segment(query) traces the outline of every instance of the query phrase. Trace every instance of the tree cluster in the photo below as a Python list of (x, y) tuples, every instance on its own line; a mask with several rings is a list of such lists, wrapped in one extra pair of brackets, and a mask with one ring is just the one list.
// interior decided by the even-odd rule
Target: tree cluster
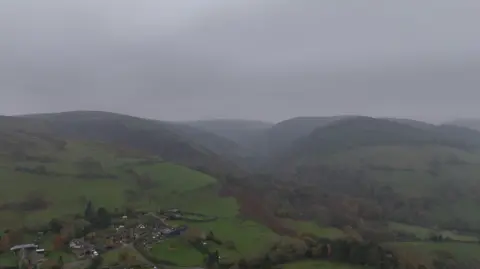
[(368, 243), (350, 240), (319, 240), (307, 238), (302, 241), (290, 242), (284, 242), (273, 246), (268, 253), (260, 257), (248, 260), (241, 259), (235, 266), (241, 269), (259, 268), (271, 268), (274, 266), (306, 259), (313, 259), (326, 260), (376, 268), (385, 269), (394, 269), (399, 268), (399, 263), (395, 256), (378, 245), (373, 243)]
[(107, 228), (111, 225), (112, 219), (111, 214), (103, 207), (98, 208), (98, 210), (95, 210), (95, 209), (92, 202), (88, 201), (85, 209), (84, 214), (85, 219), (91, 223), (93, 228), (103, 229)]

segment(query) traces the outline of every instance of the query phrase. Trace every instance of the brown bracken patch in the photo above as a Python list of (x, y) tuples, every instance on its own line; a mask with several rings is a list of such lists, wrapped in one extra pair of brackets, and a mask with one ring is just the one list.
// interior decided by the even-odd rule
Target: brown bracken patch
[(291, 236), (297, 236), (297, 233), (293, 230), (283, 226), (281, 221), (269, 210), (265, 206), (264, 202), (263, 202), (261, 193), (256, 193), (251, 190), (247, 190), (240, 186), (236, 186), (228, 183), (223, 185), (218, 195), (224, 196), (235, 197), (237, 201), (240, 206), (240, 215), (245, 218), (255, 221), (262, 224), (266, 226), (276, 233), (280, 235)]

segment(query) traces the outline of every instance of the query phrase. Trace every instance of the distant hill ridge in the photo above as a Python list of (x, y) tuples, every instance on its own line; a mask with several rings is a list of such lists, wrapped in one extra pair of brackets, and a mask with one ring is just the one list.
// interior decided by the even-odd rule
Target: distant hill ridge
[[(312, 133), (298, 142), (301, 148), (310, 151), (327, 152), (363, 146), (390, 145), (417, 145), (434, 144), (445, 145), (459, 148), (466, 149), (470, 146), (480, 146), (480, 140), (464, 140), (454, 135), (452, 131), (472, 133), (468, 130), (460, 129), (453, 129), (447, 126), (438, 126), (432, 125), (427, 128), (427, 124), (419, 128), (414, 125), (400, 123), (396, 120), (365, 117), (355, 117), (336, 121), (328, 125), (316, 128)], [(480, 138), (480, 132), (477, 136)]]
[[(103, 142), (140, 150), (157, 155), (166, 160), (193, 167), (207, 167), (221, 170), (220, 167), (236, 170), (234, 165), (220, 156), (208, 147), (209, 143), (202, 143), (196, 131), (194, 140), (187, 131), (181, 131), (175, 124), (108, 112), (92, 111), (73, 111), (69, 112), (25, 115), (13, 117), (5, 117), (0, 120), (0, 129), (13, 131), (13, 128), (17, 129), (28, 130), (34, 133), (42, 133), (63, 139)], [(212, 134), (205, 134), (215, 142), (209, 144), (217, 146), (225, 144), (234, 148), (234, 144), (230, 144)]]
[(58, 138), (99, 141), (122, 145), (156, 154), (168, 160), (191, 166), (205, 166), (209, 167), (226, 166), (257, 167), (279, 158), (299, 158), (303, 155), (324, 154), (360, 147), (366, 147), (382, 145), (440, 145), (465, 150), (469, 150), (480, 147), (480, 132), (456, 122), (440, 125), (436, 125), (409, 119), (379, 118), (351, 115), (343, 115), (327, 117), (297, 117), (280, 122), (276, 124), (258, 121), (231, 119), (221, 119), (184, 122), (168, 122), (142, 118), (108, 112), (94, 111), (72, 111), (68, 112), (26, 115), (14, 117), (0, 117), (0, 125), (7, 129), (19, 129), (33, 133), (46, 133)]
[(472, 118), (473, 119), (459, 119), (447, 122), (444, 124), (451, 125), (467, 128), (478, 131), (480, 131), (480, 119), (476, 119)]

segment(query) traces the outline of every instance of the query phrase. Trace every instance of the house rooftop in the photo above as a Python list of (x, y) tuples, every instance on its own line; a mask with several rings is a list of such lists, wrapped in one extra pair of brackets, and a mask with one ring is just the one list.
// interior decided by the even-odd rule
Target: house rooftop
[(17, 245), (12, 247), (10, 250), (13, 251), (21, 249), (36, 248), (34, 249), (38, 248), (38, 245), (32, 244), (20, 244), (22, 245)]

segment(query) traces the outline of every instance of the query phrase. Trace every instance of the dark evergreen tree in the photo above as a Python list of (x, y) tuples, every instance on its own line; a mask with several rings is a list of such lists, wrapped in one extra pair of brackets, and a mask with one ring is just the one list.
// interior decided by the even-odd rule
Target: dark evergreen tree
[(84, 214), (86, 220), (91, 221), (95, 219), (95, 210), (93, 205), (91, 201), (89, 200), (86, 205), (85, 211)]
[(57, 219), (52, 219), (49, 223), (49, 227), (51, 231), (55, 233), (59, 233), (62, 228), (62, 223)]
[(109, 212), (103, 207), (100, 207), (97, 212), (95, 220), (95, 227), (103, 229), (109, 227), (111, 223), (111, 216)]

